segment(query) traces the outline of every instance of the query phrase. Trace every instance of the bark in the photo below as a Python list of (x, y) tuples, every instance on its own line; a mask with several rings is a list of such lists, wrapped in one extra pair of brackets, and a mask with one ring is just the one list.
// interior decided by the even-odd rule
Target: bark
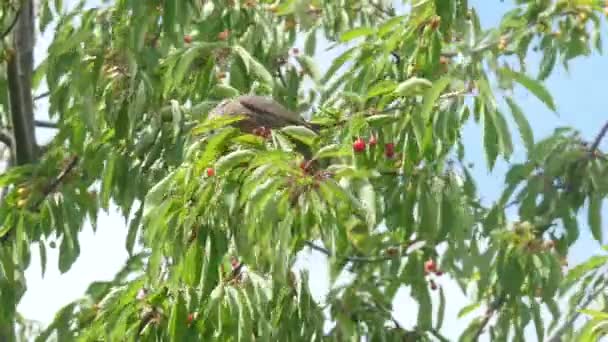
[(12, 32), (14, 52), (7, 62), (7, 76), (9, 91), (10, 108), (14, 137), (13, 142), (14, 160), (16, 165), (23, 165), (36, 161), (37, 147), (35, 133), (32, 90), (33, 58), (34, 34), (35, 28), (33, 0), (24, 0), (19, 11), (19, 17)]
[[(10, 119), (12, 126), (12, 140), (3, 135), (3, 142), (11, 145), (13, 158), (8, 165), (23, 165), (36, 161), (38, 149), (35, 136), (32, 88), (34, 36), (35, 31), (34, 8), (34, 0), (22, 0), (15, 25), (6, 32), (12, 36), (13, 49), (7, 61), (7, 76), (10, 107)], [(0, 342), (10, 342), (15, 341), (15, 323), (14, 319), (7, 322), (0, 322)], [(3, 311), (15, 312), (20, 298), (4, 298), (2, 305), (13, 307), (11, 308), (5, 307)], [(15, 293), (22, 293), (21, 289), (15, 289)], [(2, 246), (2, 248), (11, 248), (10, 241), (8, 246)], [(14, 265), (17, 270), (21, 265)], [(20, 286), (17, 282), (14, 286)]]

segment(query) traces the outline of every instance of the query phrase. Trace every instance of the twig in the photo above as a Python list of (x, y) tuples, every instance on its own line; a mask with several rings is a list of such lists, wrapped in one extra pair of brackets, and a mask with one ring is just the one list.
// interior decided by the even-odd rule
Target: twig
[[(465, 89), (461, 89), (463, 90), (458, 90), (443, 94), (438, 98), (441, 100), (445, 100), (461, 96), (468, 94), (468, 91)], [(401, 105), (402, 104), (391, 107), (390, 107), (374, 113), (375, 114), (386, 114), (395, 111), (403, 110), (409, 108), (411, 104)]]
[[(374, 256), (365, 257), (357, 256), (346, 256), (342, 258), (348, 262), (359, 263), (366, 263), (381, 262), (390, 260), (403, 256), (398, 254), (396, 255)], [(317, 245), (310, 241), (306, 241), (305, 244), (310, 248), (317, 251), (322, 253), (328, 256), (332, 256), (334, 255), (331, 250)]]
[(491, 304), (483, 318), (480, 325), (473, 338), (473, 341), (477, 341), (483, 332), (483, 331), (488, 324), (490, 320), (493, 316), (497, 310), (499, 310), (501, 306), (502, 306), (506, 298), (504, 294), (499, 297)]
[(35, 126), (39, 127), (48, 128), (58, 128), (58, 124), (53, 122), (41, 120), (35, 120)]
[[(553, 335), (546, 342), (561, 342), (561, 337), (565, 331), (567, 329), (572, 326), (581, 314), (581, 312), (577, 310), (561, 327), (557, 329)], [(605, 287), (601, 287), (585, 299), (580, 308), (584, 308), (588, 306), (601, 292), (605, 290)]]
[(393, 11), (382, 8), (381, 6), (373, 1), (370, 1), (369, 4), (375, 9), (379, 12), (387, 16), (394, 16), (394, 15)]
[(438, 331), (436, 329), (432, 329), (428, 331), (436, 338), (442, 342), (449, 342), (449, 339), (448, 339), (444, 336)]
[(5, 31), (0, 34), (0, 40), (3, 40), (12, 30), (15, 26), (18, 20), (21, 13), (21, 8), (19, 8), (15, 14), (15, 16), (13, 20), (9, 26)]
[(596, 137), (590, 148), (590, 153), (592, 153), (593, 154), (598, 148), (602, 140), (606, 135), (608, 132), (608, 122), (606, 122)]
[(48, 185), (44, 191), (41, 199), (36, 203), (35, 202), (34, 208), (39, 207), (41, 203), (45, 200), (47, 196), (57, 190), (57, 189), (67, 176), (76, 166), (78, 163), (79, 157), (75, 155), (71, 157), (68, 163), (63, 169), (57, 177)]
[(7, 146), (10, 147), (14, 146), (13, 145), (13, 139), (12, 134), (8, 133), (10, 132), (6, 130), (0, 130), (0, 142), (1, 142)]
[(50, 92), (48, 91), (46, 92), (44, 92), (34, 97), (33, 100), (36, 101), (49, 96), (50, 94)]

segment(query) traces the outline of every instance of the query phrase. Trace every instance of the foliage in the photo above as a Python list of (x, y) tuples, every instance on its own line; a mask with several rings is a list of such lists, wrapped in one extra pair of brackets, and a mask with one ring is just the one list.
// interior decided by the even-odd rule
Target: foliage
[[(44, 270), (46, 248), (58, 242), (60, 271), (68, 271), (80, 253), (78, 235), (86, 219), (94, 223), (99, 212), (115, 202), (129, 221), (126, 247), (131, 257), (113, 281), (92, 283), (83, 299), (66, 305), (36, 340), (134, 339), (140, 334), (144, 340), (395, 340), (456, 340), (457, 336), (442, 337), (443, 317), (447, 299), (432, 279), (444, 273), (473, 298), (461, 315), (486, 305), (486, 312), (472, 321), (459, 338), (465, 342), (486, 334), (496, 340), (524, 340), (524, 328), (533, 324), (539, 340), (551, 340), (550, 336), (578, 336), (577, 340), (590, 341), (605, 331), (606, 310), (587, 307), (604, 296), (606, 256), (595, 256), (564, 274), (563, 261), (583, 230), (576, 214), (586, 209), (591, 235), (603, 244), (601, 205), (608, 191), (607, 158), (598, 148), (608, 126), (588, 143), (570, 128), (561, 128), (537, 142), (522, 107), (509, 95), (513, 89), (524, 89), (554, 111), (557, 105), (542, 82), (557, 68), (568, 68), (569, 61), (601, 50), (602, 1), (518, 1), (495, 28), (482, 30), (477, 12), (464, 0), (361, 1), (289, 0), (277, 2), (249, 0), (237, 1), (118, 0), (93, 9), (79, 5), (65, 12), (61, 1), (40, 1), (39, 26), (42, 31), (55, 19), (57, 23), (47, 59), (34, 70), (34, 86), (48, 85), (51, 118), (58, 121), (58, 132), (36, 164), (11, 168), (0, 177), (0, 184), (9, 190), (0, 207), (2, 246), (0, 250), (0, 321), (14, 321), (16, 305), (26, 289), (22, 274), (30, 261), (30, 247), (39, 247)], [(223, 98), (252, 93), (271, 96), (289, 109), (310, 114), (311, 120), (325, 127), (319, 134), (298, 126), (273, 131), (269, 139), (236, 131), (227, 120), (208, 120), (205, 114)], [(501, 198), (490, 205), (483, 204), (464, 158), (462, 128), (471, 122), (480, 126), (488, 170), (501, 158), (510, 164)], [(328, 255), (332, 286), (323, 304), (313, 300), (306, 275), (292, 268), (300, 252), (313, 249)], [(407, 288), (418, 304), (416, 327), (401, 327), (391, 314), (393, 299), (400, 288)], [(343, 51), (323, 73), (314, 57), (320, 39)], [(296, 141), (308, 145), (319, 163), (308, 169), (293, 148)], [(528, 153), (524, 162), (513, 162), (514, 135), (519, 135)], [(539, 70), (530, 70), (524, 62), (534, 49), (543, 55)], [(2, 7), (2, 27), (8, 27), (16, 7)], [(582, 312), (592, 317), (579, 332), (571, 324)], [(5, 79), (0, 79), (0, 109), (8, 108)], [(350, 145), (359, 137), (367, 143), (361, 153)], [(512, 222), (506, 214), (516, 207), (518, 219)], [(557, 303), (564, 298), (571, 304), (564, 312)], [(4, 58), (10, 58), (10, 47), (2, 45)], [(301, 36), (304, 50), (293, 49)], [(338, 282), (346, 273), (351, 281)]]

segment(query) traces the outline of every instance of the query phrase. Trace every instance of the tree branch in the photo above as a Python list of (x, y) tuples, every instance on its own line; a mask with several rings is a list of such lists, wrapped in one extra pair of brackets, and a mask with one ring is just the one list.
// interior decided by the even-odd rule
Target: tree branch
[(597, 150), (601, 142), (608, 132), (608, 121), (607, 121), (602, 128), (594, 140), (590, 148), (590, 152), (593, 153)]
[(58, 128), (58, 124), (53, 122), (41, 120), (35, 120), (34, 122), (36, 127), (51, 128)]
[(40, 100), (41, 99), (49, 96), (50, 94), (50, 92), (48, 91), (46, 92), (44, 92), (36, 96), (35, 96), (33, 100), (36, 101)]
[[(562, 341), (561, 337), (567, 329), (571, 327), (579, 317), (581, 313), (578, 309), (561, 327), (557, 329), (551, 337), (547, 339), (547, 342), (560, 342)], [(580, 308), (584, 308), (591, 304), (591, 303), (601, 292), (605, 290), (605, 287), (601, 287), (587, 297), (580, 307)]]
[(75, 155), (70, 158), (68, 163), (62, 170), (59, 174), (51, 183), (47, 185), (43, 192), (43, 196), (39, 201), (35, 203), (34, 208), (39, 207), (41, 203), (45, 200), (48, 195), (56, 191), (60, 184), (62, 184), (65, 179), (71, 172), (75, 168), (79, 161), (79, 156)]
[(32, 92), (33, 55), (34, 35), (34, 23), (33, 0), (24, 0), (21, 5), (20, 14), (13, 32), (14, 51), (12, 55), (8, 57), (7, 66), (7, 75), (9, 94), (11, 117), (14, 139), (14, 156), (16, 165), (23, 165), (35, 161), (37, 156), (37, 147), (35, 133)]
[(7, 147), (12, 148), (13, 144), (13, 138), (11, 133), (7, 130), (2, 129), (1, 131), (0, 129), (0, 142), (1, 142), (7, 146)]
[[(368, 256), (350, 256), (340, 257), (348, 262), (359, 263), (368, 263), (381, 262), (390, 260), (404, 256), (401, 254), (396, 254), (394, 255)], [(329, 257), (334, 255), (331, 250), (317, 245), (310, 241), (306, 241), (305, 244), (311, 249), (322, 253)], [(415, 241), (410, 243), (411, 246)]]
[(16, 24), (20, 16), (21, 10), (21, 8), (19, 8), (15, 14), (15, 16), (13, 20), (6, 30), (0, 34), (0, 40), (2, 40), (12, 31)]
[(477, 341), (483, 332), (485, 328), (488, 324), (490, 320), (493, 316), (500, 308), (504, 303), (506, 297), (504, 294), (494, 300), (488, 309), (482, 320), (480, 325), (473, 338), (473, 341)]

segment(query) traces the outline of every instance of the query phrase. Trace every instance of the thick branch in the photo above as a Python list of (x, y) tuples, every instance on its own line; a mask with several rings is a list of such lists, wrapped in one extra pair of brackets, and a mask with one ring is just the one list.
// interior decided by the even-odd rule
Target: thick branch
[(7, 75), (9, 90), (11, 117), (14, 134), (14, 150), (16, 165), (21, 165), (33, 162), (36, 158), (37, 147), (35, 135), (32, 92), (31, 94), (32, 82), (33, 62), (34, 27), (33, 0), (24, 0), (22, 4), (19, 17), (13, 32), (14, 50), (7, 63)]

